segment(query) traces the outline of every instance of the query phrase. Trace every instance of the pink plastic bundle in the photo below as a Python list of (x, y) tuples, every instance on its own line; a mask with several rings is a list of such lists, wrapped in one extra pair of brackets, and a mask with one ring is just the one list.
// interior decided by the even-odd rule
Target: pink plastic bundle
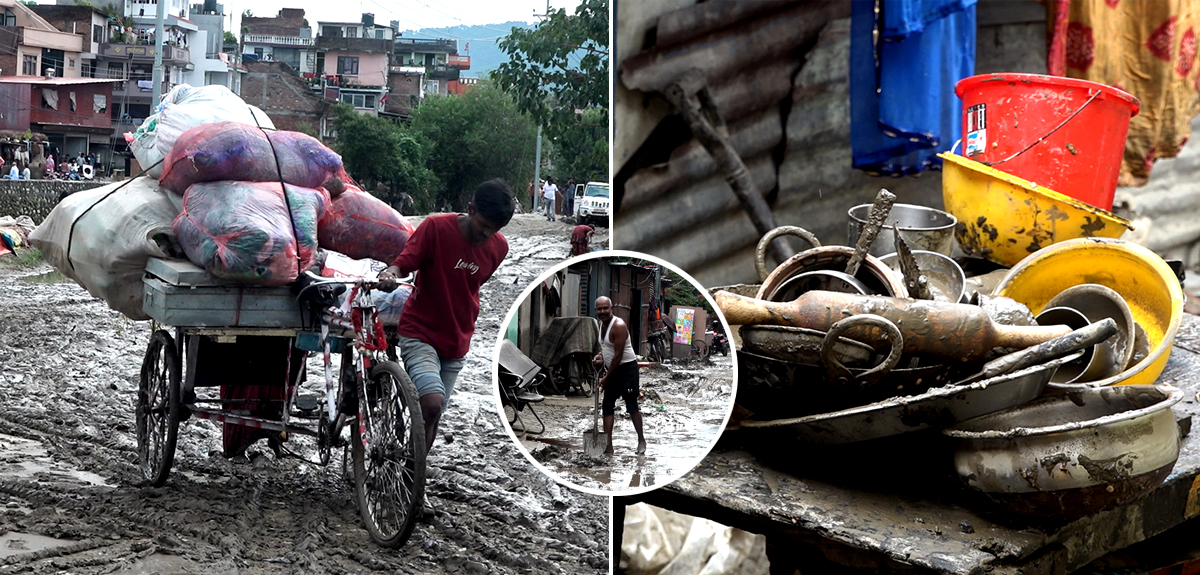
[(308, 188), (320, 188), (332, 179), (340, 179), (344, 171), (340, 156), (314, 138), (303, 133), (286, 131), (266, 132), (257, 127), (235, 122), (215, 122), (190, 129), (181, 135), (165, 159), (160, 185), (180, 194), (196, 183), (228, 180), (255, 182), (279, 181), (282, 173), (282, 182)]
[(247, 283), (267, 285), (283, 285), (295, 281), (299, 270), (309, 268), (315, 260), (317, 222), (325, 212), (330, 200), (324, 191), (286, 185), (286, 195), (278, 182), (241, 182), (223, 181), (196, 184), (188, 188), (184, 196), (184, 208), (171, 226), (190, 261), (205, 268), (216, 277)]
[(389, 263), (399, 256), (414, 229), (401, 214), (382, 201), (354, 186), (347, 185), (344, 192), (332, 199), (330, 208), (321, 219), (318, 226), (318, 238), (321, 247), (339, 252), (355, 259), (370, 258)]

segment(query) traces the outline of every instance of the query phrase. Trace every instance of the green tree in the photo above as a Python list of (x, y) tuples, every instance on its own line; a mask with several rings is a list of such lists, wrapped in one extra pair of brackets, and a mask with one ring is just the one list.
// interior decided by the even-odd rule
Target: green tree
[(229, 31), (225, 31), (223, 37), (223, 42), (226, 43), (236, 44), (238, 41), (235, 35), (234, 35)]
[(519, 111), (514, 100), (486, 79), (461, 96), (430, 97), (412, 112), (409, 119), (411, 129), (421, 140), (427, 152), (427, 165), (436, 176), (439, 184), (437, 202), (449, 201), (454, 209), (465, 209), (466, 201), (481, 182), (494, 178), (501, 178), (508, 182), (519, 199), (523, 197), (526, 184), (532, 177), (532, 160), (536, 129), (530, 118)]
[(690, 306), (705, 309), (712, 317), (713, 311), (707, 300), (703, 297), (697, 287), (678, 274), (664, 267), (664, 277), (670, 279), (672, 283), (666, 290), (665, 300), (668, 306)]
[(607, 127), (601, 123), (607, 121), (607, 113), (599, 108), (590, 108), (582, 114), (582, 123), (563, 133), (553, 140), (552, 150), (555, 157), (554, 175), (565, 181), (568, 178), (575, 178), (578, 183), (584, 183), (588, 181), (608, 181), (609, 171), (609, 161)]
[[(428, 209), (432, 207), (434, 193), (437, 187), (437, 179), (425, 164), (427, 153), (417, 137), (393, 121), (357, 112), (348, 105), (338, 104), (333, 109), (338, 135), (332, 146), (342, 157), (346, 171), (366, 189), (374, 192), (387, 202), (400, 202), (404, 193), (411, 195), (418, 207)], [(386, 193), (379, 193), (379, 184), (384, 186)]]
[(521, 110), (529, 114), (544, 127), (546, 134), (558, 144), (565, 163), (572, 168), (590, 172), (598, 157), (604, 157), (603, 179), (607, 180), (609, 63), (608, 43), (609, 25), (607, 0), (583, 0), (572, 16), (560, 8), (533, 29), (514, 28), (499, 44), (510, 58), (491, 74), (499, 86), (515, 98)]

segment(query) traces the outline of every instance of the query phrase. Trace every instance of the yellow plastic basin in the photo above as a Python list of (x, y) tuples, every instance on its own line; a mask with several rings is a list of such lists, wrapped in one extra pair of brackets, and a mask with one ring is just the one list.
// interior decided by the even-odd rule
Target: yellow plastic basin
[(955, 236), (962, 251), (967, 254), (982, 257), (1010, 268), (1033, 252), (1065, 240), (1086, 237), (1115, 238), (1133, 227), (1129, 222), (1103, 210), (1023, 179), (955, 154), (943, 153), (938, 155), (943, 159), (943, 197), (946, 210), (958, 219)]
[(1050, 299), (1067, 288), (1086, 283), (1100, 284), (1112, 289), (1124, 298), (1136, 323), (1144, 330), (1150, 351), (1141, 361), (1115, 376), (1087, 384), (1096, 386), (1120, 384), (1153, 384), (1166, 366), (1182, 317), (1184, 298), (1178, 279), (1163, 259), (1143, 246), (1122, 240), (1101, 238), (1084, 238), (1065, 241), (1043, 249), (1023, 260), (1010, 270), (995, 290), (994, 294), (1011, 298), (1026, 305), (1035, 314), (1039, 313)]

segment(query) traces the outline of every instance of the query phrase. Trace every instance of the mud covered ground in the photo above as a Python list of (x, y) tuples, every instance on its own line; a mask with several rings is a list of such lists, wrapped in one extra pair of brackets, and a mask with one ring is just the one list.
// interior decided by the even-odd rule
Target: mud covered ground
[[(337, 573), (607, 573), (609, 500), (562, 488), (528, 463), (504, 432), (491, 389), (491, 363), (499, 325), (520, 291), (547, 267), (567, 257), (571, 225), (518, 215), (504, 232), (510, 243), (510, 256), (483, 290), (483, 305), (471, 351), (429, 462), (428, 495), (438, 514), (419, 525), (407, 545), (396, 551), (375, 546), (361, 525), (351, 486), (337, 463), (324, 468), (288, 458), (277, 459), (262, 441), (253, 447), (250, 459), (237, 462), (222, 458), (219, 427), (194, 418), (181, 425), (172, 477), (163, 488), (142, 487), (137, 465), (133, 410), (140, 366), (150, 333), (149, 322), (131, 322), (68, 280), (64, 282), (46, 265), (19, 268), (0, 259), (0, 573), (231, 573), (244, 574)], [(607, 245), (608, 229), (600, 228), (594, 245)], [(287, 446), (313, 459), (301, 440)], [(324, 381), (320, 370), (310, 369), (309, 378)]]
[(718, 435), (732, 405), (733, 367), (732, 357), (719, 355), (701, 360), (677, 360), (641, 368), (640, 383), (643, 396), (639, 401), (648, 448), (645, 454), (636, 454), (637, 436), (623, 401), (617, 400), (614, 427), (614, 455), (591, 457), (583, 452), (583, 433), (593, 427), (594, 398), (551, 396), (536, 408), (546, 424), (546, 432), (539, 435), (525, 435), (522, 443), (535, 459), (569, 483), (595, 490), (621, 492), (664, 485), (688, 471), (703, 457)]

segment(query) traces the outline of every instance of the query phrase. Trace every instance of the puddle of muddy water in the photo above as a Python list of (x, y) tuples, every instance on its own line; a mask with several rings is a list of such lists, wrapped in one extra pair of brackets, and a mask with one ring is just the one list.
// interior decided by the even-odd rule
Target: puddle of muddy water
[(34, 534), (15, 532), (10, 531), (0, 536), (0, 560), (15, 555), (35, 552), (50, 548), (62, 546), (72, 542)]
[(70, 467), (61, 461), (54, 461), (46, 448), (41, 442), (8, 435), (0, 434), (0, 476), (27, 479), (48, 475), (74, 482), (96, 486), (111, 487), (104, 476)]
[(71, 281), (64, 275), (56, 271), (52, 271), (43, 273), (21, 277), (17, 280), (28, 283), (45, 284), (49, 284), (69, 282)]

